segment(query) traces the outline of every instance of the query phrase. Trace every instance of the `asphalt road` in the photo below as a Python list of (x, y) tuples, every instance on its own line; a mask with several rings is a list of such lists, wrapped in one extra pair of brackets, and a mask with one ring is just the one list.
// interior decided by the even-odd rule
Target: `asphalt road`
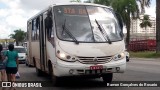
[[(160, 81), (160, 60), (156, 59), (157, 60), (153, 59), (154, 60), (138, 59), (133, 58), (129, 61), (131, 62), (127, 62), (127, 69), (125, 73), (119, 74), (114, 74), (113, 82), (114, 81)], [(133, 90), (160, 90), (160, 87), (105, 87), (102, 83), (102, 79), (84, 79), (80, 78), (82, 79), (71, 79), (67, 80), (67, 79), (63, 81), (63, 85), (60, 87), (55, 87), (31, 88), (17, 88), (17, 90), (82, 90), (90, 90), (88, 89), (97, 90)], [(28, 67), (24, 65), (26, 64), (21, 64), (20, 67), (19, 72), (21, 76), (21, 78), (17, 80), (20, 81), (49, 81), (51, 80), (47, 77), (49, 76), (37, 77), (36, 72), (34, 67)]]

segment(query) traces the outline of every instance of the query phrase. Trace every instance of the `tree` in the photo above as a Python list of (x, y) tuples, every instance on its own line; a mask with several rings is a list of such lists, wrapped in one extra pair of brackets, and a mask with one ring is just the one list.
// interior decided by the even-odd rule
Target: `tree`
[(10, 34), (9, 36), (14, 39), (15, 39), (16, 43), (16, 45), (19, 45), (19, 42), (25, 41), (24, 40), (26, 37), (26, 32), (25, 32), (20, 29), (19, 30), (15, 30), (14, 33), (15, 34)]
[(160, 16), (159, 18), (160, 14), (160, 0), (156, 0), (156, 45), (157, 43), (156, 48), (156, 53), (160, 53)]
[(81, 0), (70, 0), (70, 2), (81, 2)]
[(140, 27), (143, 28), (145, 28), (145, 32), (147, 32), (147, 27), (151, 27), (152, 25), (150, 21), (149, 15), (144, 15), (142, 21), (142, 23), (140, 23)]
[(111, 1), (113, 0), (94, 0), (94, 3), (98, 4), (107, 5), (105, 6), (110, 6), (111, 5)]
[(89, 0), (87, 0), (82, 2), (86, 3), (91, 3), (93, 1)]
[(148, 7), (150, 6), (151, 2), (151, 0), (136, 0), (140, 3), (141, 9), (141, 14), (144, 14), (145, 12), (145, 6)]

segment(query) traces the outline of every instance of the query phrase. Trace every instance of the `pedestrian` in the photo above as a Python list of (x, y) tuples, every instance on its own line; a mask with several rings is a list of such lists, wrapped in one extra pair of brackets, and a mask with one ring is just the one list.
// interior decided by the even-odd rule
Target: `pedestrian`
[(15, 82), (15, 74), (17, 73), (19, 64), (18, 59), (18, 54), (15, 50), (14, 52), (14, 45), (13, 44), (9, 44), (8, 47), (9, 50), (4, 53), (6, 54), (3, 54), (7, 57), (6, 66), (6, 70), (8, 81), (13, 82)]
[(1, 77), (1, 81), (5, 81), (5, 76), (6, 78), (5, 73), (5, 67), (4, 56), (2, 52), (3, 48), (1, 44), (0, 45), (0, 69)]

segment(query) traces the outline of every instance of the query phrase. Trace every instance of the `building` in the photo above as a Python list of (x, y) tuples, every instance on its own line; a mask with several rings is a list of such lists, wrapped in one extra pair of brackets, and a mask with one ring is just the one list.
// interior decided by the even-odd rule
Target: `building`
[(154, 17), (150, 17), (150, 21), (152, 25), (152, 27), (148, 27), (145, 29), (146, 28), (141, 28), (140, 25), (141, 22), (142, 24), (142, 20), (141, 19), (143, 19), (143, 14), (142, 16), (141, 14), (140, 19), (133, 19), (131, 21), (131, 30), (130, 28), (131, 32), (130, 30), (131, 39), (137, 38), (140, 39), (146, 39), (147, 38), (152, 39), (156, 38), (156, 18)]
[(5, 47), (6, 47), (10, 44), (14, 44), (15, 42), (15, 40), (13, 39), (0, 39), (0, 44), (2, 44), (4, 48)]

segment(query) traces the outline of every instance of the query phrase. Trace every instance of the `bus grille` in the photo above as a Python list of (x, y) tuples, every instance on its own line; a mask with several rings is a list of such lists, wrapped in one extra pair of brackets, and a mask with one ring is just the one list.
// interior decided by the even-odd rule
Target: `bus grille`
[(112, 60), (112, 56), (106, 56), (104, 57), (78, 57), (79, 62), (83, 63), (84, 64), (102, 64), (110, 62)]

